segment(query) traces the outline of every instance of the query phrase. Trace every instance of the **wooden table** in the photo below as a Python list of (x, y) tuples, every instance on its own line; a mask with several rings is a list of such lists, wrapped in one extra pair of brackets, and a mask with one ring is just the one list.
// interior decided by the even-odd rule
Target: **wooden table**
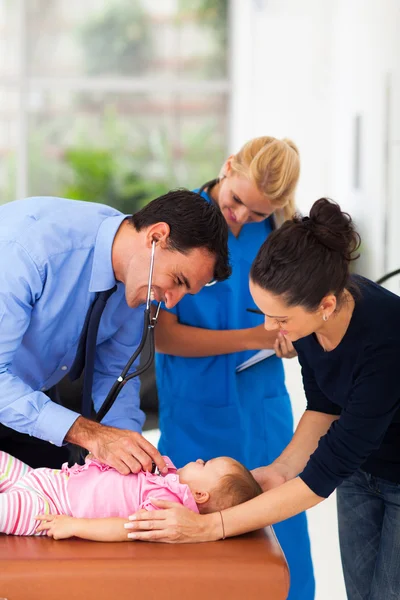
[(246, 535), (213, 543), (174, 545), (137, 542), (117, 543), (101, 543), (75, 539), (58, 541), (41, 537), (17, 537), (0, 535), (0, 598), (11, 600), (172, 600), (247, 600), (259, 598), (263, 600), (286, 600), (289, 588), (289, 572), (284, 556), (271, 528)]

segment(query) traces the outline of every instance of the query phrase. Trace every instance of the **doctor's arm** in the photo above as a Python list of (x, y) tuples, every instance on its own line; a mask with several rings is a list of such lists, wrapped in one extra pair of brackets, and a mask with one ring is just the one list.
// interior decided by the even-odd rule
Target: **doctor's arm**
[(273, 348), (282, 356), (290, 356), (293, 351), (293, 345), (281, 335), (279, 339), (278, 331), (266, 331), (263, 325), (245, 329), (229, 330), (214, 330), (186, 325), (179, 323), (178, 318), (174, 313), (164, 310), (160, 310), (158, 324), (155, 329), (156, 349), (161, 353), (184, 357), (200, 357), (221, 355), (250, 350), (259, 350)]
[(0, 247), (0, 407), (0, 422), (15, 430), (61, 446), (66, 434), (78, 417), (78, 414), (53, 402), (43, 393), (32, 388), (20, 378), (12, 373), (11, 366), (16, 352), (30, 323), (32, 311), (36, 302), (42, 294), (44, 284), (37, 265), (24, 249), (17, 242), (1, 242)]

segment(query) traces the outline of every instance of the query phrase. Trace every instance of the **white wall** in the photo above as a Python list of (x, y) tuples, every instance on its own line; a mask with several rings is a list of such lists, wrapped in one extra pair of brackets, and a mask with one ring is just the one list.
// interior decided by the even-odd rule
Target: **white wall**
[[(400, 187), (397, 180), (397, 194), (393, 188), (393, 176), (396, 169), (393, 138), (396, 134), (394, 120), (400, 104), (394, 102), (394, 94), (400, 67), (400, 2), (396, 0), (337, 0), (335, 13), (332, 58), (333, 106), (333, 158), (332, 171), (333, 193), (357, 220), (363, 239), (363, 268), (372, 279), (378, 277), (391, 265), (400, 266), (400, 248), (396, 239), (390, 250), (385, 248), (385, 219), (392, 224), (391, 233), (394, 242), (393, 224), (398, 225), (400, 214), (393, 212), (400, 202)], [(353, 134), (354, 118), (357, 114), (361, 116), (362, 123), (361, 138), (361, 188), (357, 190), (353, 188)], [(400, 166), (399, 157), (397, 157), (397, 171)], [(385, 156), (388, 151), (389, 165)], [(399, 127), (396, 139), (400, 138)]]
[(232, 0), (236, 16), (232, 37), (234, 54), (232, 75), (233, 85), (233, 125), (232, 140), (234, 149), (239, 148), (243, 141), (254, 136), (270, 135), (291, 137), (299, 147), (302, 159), (302, 174), (298, 194), (298, 204), (302, 210), (307, 210), (318, 197), (331, 194), (331, 114), (332, 110), (331, 91), (331, 67), (332, 3), (319, 0), (267, 0)]
[[(359, 268), (373, 278), (382, 274), (388, 267), (400, 265), (400, 246), (397, 239), (397, 224), (400, 220), (400, 177), (396, 178), (400, 165), (400, 106), (396, 98), (400, 100), (400, 0), (258, 0), (233, 0), (232, 57), (232, 150), (239, 148), (243, 141), (253, 136), (266, 134), (292, 137), (301, 150), (302, 174), (298, 194), (298, 206), (305, 211), (319, 197), (326, 195), (334, 198), (356, 218), (363, 237), (363, 255)], [(354, 121), (356, 114), (361, 116), (361, 189), (354, 189)], [(392, 238), (388, 243), (386, 264), (384, 240), (385, 210)], [(386, 159), (386, 141), (389, 165)]]

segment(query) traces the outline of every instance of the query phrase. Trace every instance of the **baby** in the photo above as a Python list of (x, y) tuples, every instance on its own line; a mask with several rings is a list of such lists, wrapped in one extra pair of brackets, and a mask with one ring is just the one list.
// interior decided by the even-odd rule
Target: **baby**
[(261, 488), (248, 470), (240, 463), (228, 457), (220, 457), (205, 461), (199, 459), (186, 465), (180, 469), (176, 469), (168, 457), (164, 457), (169, 473), (162, 475), (141, 471), (137, 474), (121, 475), (113, 468), (88, 458), (83, 466), (75, 465), (69, 469), (66, 462), (60, 470), (45, 468), (33, 469), (5, 452), (0, 451), (0, 532), (15, 535), (46, 535), (44, 528), (35, 517), (39, 515), (64, 515), (85, 519), (96, 519), (102, 517), (125, 517), (141, 509), (158, 510), (152, 503), (152, 498), (178, 502), (196, 512), (207, 513), (218, 511), (246, 501), (262, 493)]

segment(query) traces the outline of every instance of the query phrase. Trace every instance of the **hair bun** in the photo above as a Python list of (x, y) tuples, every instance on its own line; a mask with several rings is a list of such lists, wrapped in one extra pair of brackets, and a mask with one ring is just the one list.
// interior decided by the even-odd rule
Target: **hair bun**
[(359, 255), (353, 256), (360, 244), (360, 235), (355, 231), (354, 224), (349, 214), (341, 211), (340, 206), (335, 202), (326, 198), (321, 198), (314, 203), (311, 209), (309, 218), (305, 217), (302, 221), (304, 225), (310, 229), (320, 243), (328, 248), (341, 254), (344, 259), (348, 261), (355, 260)]
[(299, 151), (297, 146), (291, 139), (287, 138), (283, 138), (282, 141), (283, 142), (285, 142), (291, 149), (295, 151), (297, 155), (299, 155)]

